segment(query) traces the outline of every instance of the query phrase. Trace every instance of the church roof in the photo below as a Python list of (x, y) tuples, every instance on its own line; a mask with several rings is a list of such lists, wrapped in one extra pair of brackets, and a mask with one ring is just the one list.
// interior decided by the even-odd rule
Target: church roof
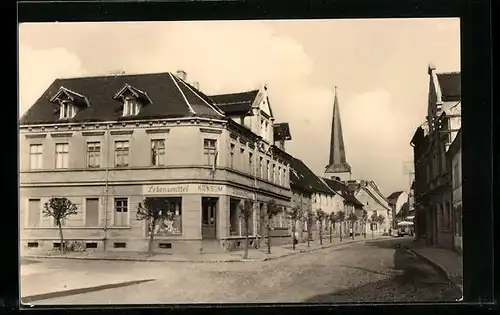
[(337, 92), (335, 91), (331, 129), (330, 143), (329, 162), (326, 169), (325, 173), (342, 173), (351, 172), (351, 166), (347, 163), (343, 135), (340, 114)]

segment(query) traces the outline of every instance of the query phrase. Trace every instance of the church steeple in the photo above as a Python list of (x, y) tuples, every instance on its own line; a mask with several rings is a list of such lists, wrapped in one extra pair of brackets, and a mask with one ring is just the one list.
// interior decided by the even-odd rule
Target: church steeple
[(326, 167), (325, 173), (325, 177), (332, 178), (338, 177), (344, 181), (350, 179), (351, 171), (351, 166), (347, 163), (344, 144), (341, 121), (338, 100), (337, 91), (337, 87), (335, 87), (335, 93), (333, 107), (333, 112), (331, 129), (330, 150), (329, 159), (329, 163)]

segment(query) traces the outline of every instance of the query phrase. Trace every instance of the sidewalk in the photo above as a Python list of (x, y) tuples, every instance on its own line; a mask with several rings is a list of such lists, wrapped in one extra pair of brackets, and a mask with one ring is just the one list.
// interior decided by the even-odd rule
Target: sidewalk
[(437, 267), (443, 271), (446, 275), (450, 281), (461, 288), (463, 284), (463, 257), (452, 250), (438, 247), (426, 246), (418, 242), (413, 242), (409, 247), (410, 250), (433, 265)]
[(262, 247), (258, 249), (253, 248), (249, 249), (248, 255), (249, 259), (243, 259), (244, 251), (240, 250), (232, 252), (212, 254), (196, 254), (186, 255), (174, 253), (170, 254), (157, 254), (148, 258), (147, 253), (137, 252), (70, 252), (62, 256), (56, 251), (22, 256), (25, 258), (45, 258), (68, 259), (108, 260), (136, 261), (157, 262), (186, 262), (209, 263), (234, 262), (244, 262), (267, 261), (296, 254), (318, 250), (326, 248), (360, 242), (391, 238), (386, 236), (381, 236), (372, 238), (370, 237), (365, 238), (358, 237), (354, 240), (350, 239), (344, 239), (341, 243), (339, 239), (335, 239), (330, 244), (328, 239), (323, 241), (323, 245), (320, 245), (318, 240), (311, 241), (309, 248), (306, 243), (297, 244), (294, 251), (291, 244), (279, 246), (273, 246), (271, 249), (271, 254), (267, 254), (267, 247)]

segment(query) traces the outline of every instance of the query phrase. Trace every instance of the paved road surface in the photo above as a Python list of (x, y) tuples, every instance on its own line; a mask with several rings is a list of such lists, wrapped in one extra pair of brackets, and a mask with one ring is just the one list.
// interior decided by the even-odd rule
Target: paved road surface
[[(85, 271), (88, 277), (97, 274), (120, 277), (132, 273), (157, 280), (148, 283), (34, 302), (33, 304), (72, 304), (199, 303), (245, 303), (324, 302), (329, 303), (344, 302), (452, 301), (461, 297), (460, 291), (445, 279), (432, 267), (399, 247), (399, 245), (409, 241), (402, 239), (391, 239), (380, 241), (369, 241), (300, 254), (266, 262), (205, 264), (193, 263), (157, 263), (106, 261), (46, 260), (39, 264), (50, 264), (50, 268), (56, 268), (59, 275), (66, 273), (71, 278), (71, 271)], [(39, 273), (22, 277), (22, 286), (34, 285), (51, 279), (49, 274)]]

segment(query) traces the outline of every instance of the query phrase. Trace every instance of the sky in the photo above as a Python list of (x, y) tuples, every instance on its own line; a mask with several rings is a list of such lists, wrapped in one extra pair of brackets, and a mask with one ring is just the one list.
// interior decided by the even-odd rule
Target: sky
[(374, 180), (385, 195), (400, 190), (408, 190), (410, 182), (406, 167), (412, 162), (412, 149), (409, 143), (416, 128), (425, 121), (429, 80), (427, 70), (429, 63), (434, 64), (438, 72), (460, 71), (460, 31), (458, 19), (339, 19), (327, 20), (218, 21), (101, 23), (22, 23), (19, 28), (19, 114), (23, 114), (56, 78), (109, 74), (118, 71), (129, 73), (149, 73), (186, 70), (188, 81), (197, 81), (206, 95), (251, 90), (267, 84), (274, 116), (277, 122), (289, 122), (293, 139), (286, 144), (288, 153), (302, 160), (318, 175), (322, 175), (328, 162), (330, 129), (334, 92), (337, 87), (347, 160), (352, 166), (352, 179)]

